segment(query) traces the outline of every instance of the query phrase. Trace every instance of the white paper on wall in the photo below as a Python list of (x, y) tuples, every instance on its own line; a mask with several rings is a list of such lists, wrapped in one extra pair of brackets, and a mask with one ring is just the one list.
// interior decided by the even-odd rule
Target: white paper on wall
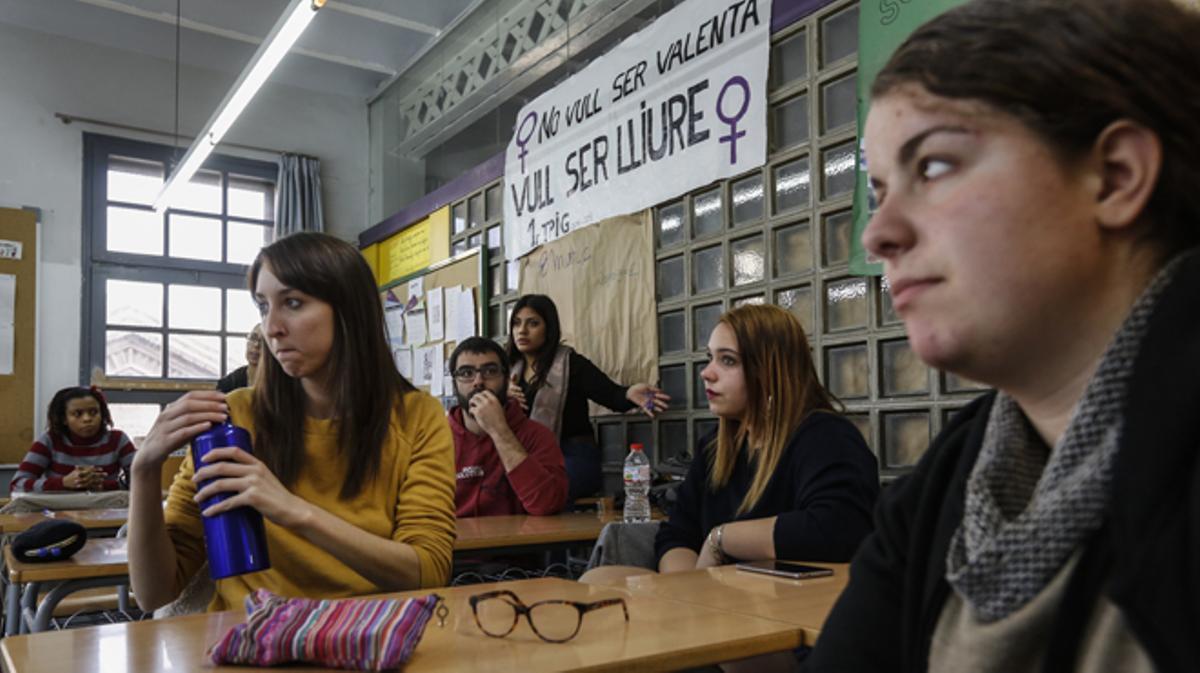
[(397, 308), (385, 310), (384, 316), (390, 342), (393, 346), (405, 344), (404, 320), (404, 313), (402, 309)]
[(477, 335), (475, 315), (476, 316), (474, 295), (474, 291), (470, 288), (461, 288), (459, 294), (456, 310), (456, 331), (464, 338)]
[(426, 314), (428, 325), (428, 337), (430, 341), (442, 341), (445, 335), (443, 318), (444, 314), (443, 309), (443, 292), (442, 288), (435, 288), (428, 291), (426, 295)]
[(406, 379), (411, 381), (413, 366), (412, 348), (403, 347), (394, 349), (393, 353), (397, 368), (400, 374)]
[[(420, 303), (424, 296), (424, 277), (419, 277), (409, 281), (408, 286), (408, 299), (406, 303), (406, 308), (410, 310)], [(415, 298), (417, 303), (412, 302)]]
[(11, 274), (0, 274), (0, 325), (7, 324), (13, 324), (15, 321), (15, 290), (16, 276)]
[(414, 348), (414, 367), (412, 383), (418, 386), (431, 386), (435, 363), (434, 362), (436, 356), (435, 350), (441, 346)]
[(11, 274), (0, 274), (0, 375), (13, 375), (15, 340), (15, 331), (14, 327), (15, 313), (16, 276)]
[(2, 324), (0, 327), (0, 375), (12, 375), (14, 365), (13, 361), (14, 355), (14, 326), (11, 324)]
[(466, 335), (462, 335), (458, 328), (457, 316), (459, 300), (459, 294), (461, 290), (461, 286), (456, 285), (444, 288), (444, 321), (445, 341), (450, 342), (458, 342), (466, 338)]
[(19, 241), (5, 240), (0, 240), (0, 259), (22, 260), (23, 243)]
[(436, 397), (441, 397), (444, 393), (444, 371), (445, 367), (444, 362), (444, 348), (440, 343), (430, 347), (432, 354), (432, 367), (430, 385), (430, 393)]
[(406, 345), (417, 347), (423, 346), (427, 342), (426, 319), (426, 314), (424, 310), (418, 309), (408, 311), (404, 317), (406, 336)]

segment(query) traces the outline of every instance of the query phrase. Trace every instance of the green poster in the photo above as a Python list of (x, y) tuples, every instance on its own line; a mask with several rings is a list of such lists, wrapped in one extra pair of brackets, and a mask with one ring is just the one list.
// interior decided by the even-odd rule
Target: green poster
[(883, 265), (869, 261), (861, 243), (861, 236), (869, 219), (873, 205), (870, 199), (863, 155), (863, 131), (870, 102), (869, 92), (876, 75), (893, 52), (912, 31), (929, 19), (952, 7), (963, 4), (965, 0), (864, 0), (860, 3), (857, 87), (859, 140), (853, 208), (854, 227), (850, 265), (851, 272), (858, 275), (881, 275)]

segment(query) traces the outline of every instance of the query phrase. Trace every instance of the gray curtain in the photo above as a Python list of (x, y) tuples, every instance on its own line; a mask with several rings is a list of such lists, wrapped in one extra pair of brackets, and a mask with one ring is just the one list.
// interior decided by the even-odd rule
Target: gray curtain
[(284, 154), (279, 157), (275, 209), (275, 238), (278, 239), (289, 234), (301, 231), (324, 231), (323, 212), (321, 192), (320, 161), (315, 158), (288, 154)]

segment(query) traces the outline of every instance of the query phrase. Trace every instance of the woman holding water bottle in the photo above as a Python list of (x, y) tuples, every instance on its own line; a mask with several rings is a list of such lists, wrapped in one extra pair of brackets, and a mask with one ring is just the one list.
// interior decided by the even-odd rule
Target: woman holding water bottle
[[(454, 535), (454, 446), (440, 403), (418, 391), (395, 370), (386, 342), (382, 312), (369, 267), (354, 247), (325, 234), (303, 233), (291, 235), (263, 249), (250, 269), (249, 285), (262, 316), (262, 331), (272, 357), (263, 358), (258, 386), (225, 394), (215, 391), (193, 391), (164, 408), (138, 453), (132, 469), (129, 545), (131, 583), (142, 607), (149, 609), (173, 600), (206, 559), (201, 519), (248, 506), (265, 518), (271, 568), (218, 580), (211, 611), (240, 606), (245, 596), (260, 587), (285, 596), (329, 598), (443, 585), (448, 578)], [(169, 454), (226, 417), (253, 435), (253, 454), (232, 446), (212, 449), (197, 470), (189, 454), (176, 477), (164, 508), (160, 491), (162, 465)], [(201, 511), (201, 504), (217, 494), (228, 498)]]
[(521, 403), (531, 419), (549, 427), (558, 437), (564, 456), (569, 482), (569, 500), (592, 495), (602, 488), (601, 459), (588, 412), (589, 399), (618, 413), (638, 408), (651, 417), (666, 409), (671, 398), (661, 390), (646, 383), (639, 383), (626, 387), (615, 383), (588, 359), (563, 344), (558, 312), (553, 300), (546, 295), (528, 294), (519, 298), (512, 311), (507, 351), (512, 365), (511, 379), (508, 395)]

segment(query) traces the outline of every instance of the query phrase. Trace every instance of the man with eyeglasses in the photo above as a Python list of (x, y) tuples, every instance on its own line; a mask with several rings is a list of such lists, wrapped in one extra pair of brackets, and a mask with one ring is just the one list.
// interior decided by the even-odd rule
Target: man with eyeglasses
[(456, 512), (458, 517), (518, 514), (549, 515), (561, 511), (566, 504), (568, 484), (563, 455), (554, 434), (546, 427), (528, 418), (517, 401), (507, 398), (509, 366), (503, 350), (493, 340), (471, 336), (456, 347), (449, 361), (459, 405), (450, 411), (449, 420), (455, 442), (456, 466)]

